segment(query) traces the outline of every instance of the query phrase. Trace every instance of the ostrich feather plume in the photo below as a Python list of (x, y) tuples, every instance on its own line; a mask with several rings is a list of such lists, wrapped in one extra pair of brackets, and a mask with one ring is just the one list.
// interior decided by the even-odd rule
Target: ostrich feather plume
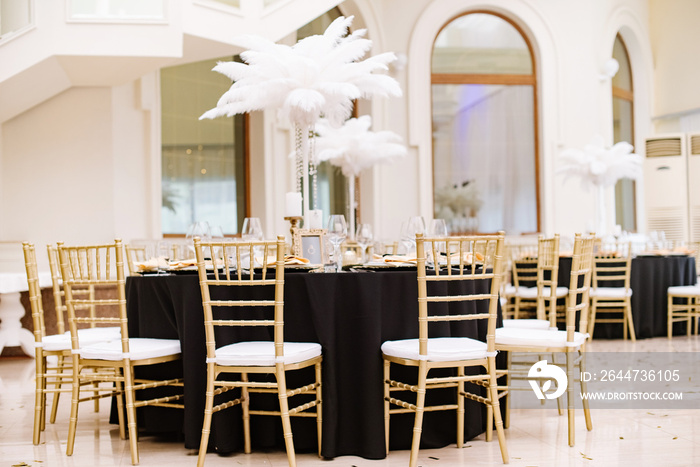
[(363, 170), (370, 167), (379, 162), (388, 162), (406, 154), (406, 148), (401, 137), (396, 133), (389, 131), (382, 131), (376, 132), (370, 131), (371, 119), (368, 115), (347, 120), (343, 126), (336, 128), (326, 119), (321, 119), (316, 123), (315, 130), (318, 136), (315, 137), (316, 157), (317, 162), (326, 160), (340, 168), (345, 177), (356, 176)]
[(642, 156), (632, 153), (633, 146), (626, 142), (620, 142), (610, 147), (605, 147), (602, 136), (596, 136), (593, 141), (580, 150), (572, 148), (563, 150), (560, 154), (560, 166), (557, 172), (570, 176), (577, 176), (581, 178), (583, 183), (587, 183), (591, 185), (605, 187), (614, 185), (617, 181), (623, 178), (636, 179), (640, 178), (642, 174)]
[(352, 113), (352, 100), (377, 96), (400, 96), (402, 92), (397, 81), (388, 75), (380, 73), (388, 70), (388, 64), (397, 58), (392, 52), (380, 54), (361, 60), (372, 46), (372, 41), (363, 37), (367, 31), (363, 29), (347, 34), (353, 20), (352, 16), (338, 18), (332, 22), (323, 34), (306, 37), (292, 46), (278, 44), (258, 36), (246, 36), (242, 38), (243, 46), (249, 49), (240, 55), (244, 63), (230, 62), (219, 62), (213, 69), (234, 81), (230, 89), (221, 96), (216, 107), (204, 113), (200, 119), (228, 116), (257, 110), (277, 109), (281, 117), (301, 126), (312, 126), (322, 115), (338, 126)]

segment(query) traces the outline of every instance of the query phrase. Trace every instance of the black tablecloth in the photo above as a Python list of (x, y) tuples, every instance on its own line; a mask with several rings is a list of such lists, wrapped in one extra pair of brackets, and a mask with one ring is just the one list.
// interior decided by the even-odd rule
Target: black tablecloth
[[(632, 259), (630, 281), (632, 291), (631, 304), (636, 338), (647, 338), (667, 335), (667, 290), (669, 286), (688, 285), (694, 285), (697, 280), (695, 258), (691, 256), (637, 256)], [(593, 338), (621, 338), (623, 334), (623, 324), (611, 323), (596, 323)], [(559, 285), (568, 287), (570, 279), (571, 257), (560, 257), (559, 280)], [(674, 327), (674, 334), (685, 334), (685, 323), (677, 323)]]
[[(374, 459), (385, 458), (381, 343), (386, 340), (418, 337), (416, 270), (386, 271), (347, 273), (329, 273), (285, 272), (285, 340), (319, 342), (323, 349), (323, 426), (322, 455), (331, 458), (343, 455), (354, 455)], [(200, 289), (197, 274), (129, 276), (126, 285), (130, 333), (134, 336), (178, 338), (182, 345), (185, 392), (184, 422), (174, 410), (160, 409), (154, 417), (145, 412), (139, 426), (152, 431), (161, 430), (164, 425), (176, 430), (181, 425), (186, 448), (198, 449), (202, 425), (206, 387), (205, 340)], [(239, 411), (237, 407), (214, 415), (209, 447), (223, 453), (242, 449), (242, 424)], [(456, 420), (454, 411), (425, 413), (422, 441), (422, 447), (441, 447), (455, 442)], [(253, 448), (283, 446), (281, 424), (276, 417), (251, 417)], [(391, 417), (391, 449), (410, 449), (413, 414), (400, 414)], [(299, 452), (316, 450), (315, 420), (292, 418), (295, 447)], [(485, 431), (485, 410), (482, 405), (468, 400), (465, 424), (465, 441)], [(485, 340), (486, 328), (481, 326), (472, 336)], [(438, 397), (454, 399), (455, 393), (449, 390)], [(440, 335), (450, 335), (450, 328), (439, 330)]]

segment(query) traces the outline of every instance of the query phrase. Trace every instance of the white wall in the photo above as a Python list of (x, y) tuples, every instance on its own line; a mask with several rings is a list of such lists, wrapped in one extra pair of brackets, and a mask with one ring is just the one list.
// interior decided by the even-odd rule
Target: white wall
[[(610, 84), (598, 80), (599, 67), (611, 54), (615, 32), (624, 28), (627, 46), (632, 45), (637, 141), (649, 132), (653, 98), (652, 79), (661, 62), (652, 60), (648, 23), (653, 20), (646, 0), (564, 0), (545, 2), (538, 0), (348, 0), (340, 9), (358, 15), (358, 23), (367, 27), (375, 43), (371, 55), (390, 50), (408, 56), (406, 68), (390, 70), (404, 88), (404, 98), (376, 99), (360, 107), (371, 112), (375, 130), (392, 130), (403, 136), (409, 145), (408, 156), (400, 162), (378, 166), (362, 178), (361, 194), (363, 221), (375, 224), (378, 238), (398, 236), (400, 222), (411, 214), (432, 217), (432, 191), (429, 80), (429, 59), (432, 41), (440, 27), (453, 16), (474, 9), (492, 9), (512, 19), (525, 30), (537, 57), (543, 232), (568, 234), (591, 228), (595, 212), (593, 192), (582, 191), (577, 182), (564, 183), (556, 173), (556, 156), (562, 148), (584, 146), (595, 133), (611, 138)], [(73, 87), (0, 124), (0, 240), (31, 240), (39, 244), (58, 241), (95, 241), (121, 236), (125, 239), (159, 236), (160, 158), (159, 95), (157, 73), (149, 73), (136, 80), (107, 86)], [(293, 187), (289, 160), (289, 129), (266, 113), (251, 120), (266, 132), (262, 139), (258, 133), (251, 148), (252, 213), (263, 218), (267, 236), (287, 231), (283, 216), (285, 191)], [(674, 60), (692, 56), (693, 41), (688, 40)], [(652, 0), (651, 12), (655, 12), (666, 0)], [(656, 107), (661, 99), (677, 100), (657, 91)], [(691, 93), (690, 86), (676, 92)], [(689, 9), (693, 1), (682, 0)]]

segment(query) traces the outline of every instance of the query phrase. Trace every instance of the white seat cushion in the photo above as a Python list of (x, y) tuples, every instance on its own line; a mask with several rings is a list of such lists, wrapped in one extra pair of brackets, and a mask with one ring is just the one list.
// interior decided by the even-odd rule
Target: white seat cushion
[(505, 296), (514, 296), (517, 290), (516, 287), (511, 284), (506, 284), (503, 289), (502, 295)]
[[(534, 299), (537, 298), (537, 287), (518, 287), (518, 288), (515, 294), (517, 297)], [(566, 297), (568, 293), (568, 287), (556, 287), (556, 297), (561, 298)], [(548, 298), (551, 294), (549, 287), (543, 287), (543, 295)]]
[[(457, 361), (479, 359), (487, 357), (487, 347), (486, 343), (476, 340), (468, 338), (455, 338), (445, 337), (443, 338), (434, 338), (428, 339), (428, 350), (427, 361)], [(387, 341), (382, 344), (381, 349), (384, 355), (400, 358), (419, 360), (419, 339), (404, 339), (406, 340)]]
[[(220, 365), (231, 366), (274, 366), (276, 361), (275, 355), (274, 342), (270, 341), (252, 341), (232, 344), (216, 349), (216, 363)], [(322, 351), (321, 345), (317, 343), (295, 342), (284, 342), (284, 364), (292, 364), (302, 362), (321, 355)]]
[(689, 296), (696, 295), (700, 295), (700, 285), (696, 284), (697, 285), (679, 286), (672, 286), (667, 289), (668, 294)]
[(599, 287), (597, 288), (591, 288), (589, 293), (590, 297), (607, 298), (619, 298), (621, 299), (627, 297), (632, 296), (632, 290), (630, 289), (627, 290), (623, 287)]
[(495, 335), (496, 345), (528, 346), (537, 347), (578, 347), (584, 343), (589, 335), (584, 333), (575, 332), (573, 342), (567, 344), (567, 331), (518, 328), (497, 328)]
[[(180, 341), (176, 339), (134, 338), (129, 338), (129, 359), (136, 360), (161, 357), (181, 353)], [(115, 361), (121, 360), (125, 357), (122, 352), (122, 345), (120, 340), (113, 340), (115, 341), (103, 342), (85, 346), (81, 346), (80, 352), (81, 358)]]
[[(79, 343), (81, 346), (90, 345), (105, 341), (118, 340), (121, 338), (120, 327), (97, 327), (95, 328), (87, 328), (78, 330), (79, 338)], [(71, 348), (71, 339), (70, 332), (68, 331), (63, 334), (45, 336), (42, 340), (43, 344), (44, 351), (56, 351), (67, 350)]]
[(548, 320), (532, 319), (503, 319), (503, 327), (508, 328), (512, 327), (516, 328), (539, 329), (550, 329), (550, 323)]

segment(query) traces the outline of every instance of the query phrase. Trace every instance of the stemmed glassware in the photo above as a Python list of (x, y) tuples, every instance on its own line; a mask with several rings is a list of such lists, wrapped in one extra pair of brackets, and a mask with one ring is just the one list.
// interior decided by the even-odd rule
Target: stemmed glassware
[[(264, 237), (263, 231), (261, 225), (260, 219), (256, 217), (248, 217), (244, 219), (241, 234), (242, 240), (246, 242), (262, 241)], [(256, 257), (263, 251), (263, 247), (256, 246), (251, 253), (252, 258), (249, 259), (251, 267), (255, 267), (256, 261), (260, 262), (263, 259), (257, 260)]]
[(359, 224), (357, 228), (356, 235), (356, 242), (360, 245), (361, 249), (361, 255), (360, 262), (364, 263), (366, 254), (367, 247), (372, 243), (373, 239), (373, 235), (372, 228), (370, 224)]
[[(435, 238), (442, 238), (447, 237), (448, 233), (446, 223), (444, 219), (432, 219), (428, 231), (428, 236)], [(439, 257), (441, 253), (446, 253), (446, 242), (436, 242), (435, 249)], [(429, 262), (433, 263), (434, 267), (437, 259), (437, 264), (439, 264), (440, 258), (432, 258), (432, 252), (429, 252)]]
[(188, 248), (191, 252), (192, 257), (194, 257), (195, 250), (193, 240), (196, 237), (200, 237), (204, 241), (208, 241), (211, 237), (211, 231), (209, 223), (205, 221), (195, 222), (189, 225), (186, 235), (187, 243)]
[(241, 234), (243, 241), (261, 241), (264, 237), (260, 221), (260, 219), (256, 217), (246, 217), (244, 221)]
[(406, 222), (402, 224), (401, 237), (401, 242), (404, 247), (405, 253), (407, 255), (415, 254), (416, 248), (416, 242), (415, 238), (417, 233), (425, 233), (426, 229), (424, 219), (420, 216), (412, 216)]
[(340, 252), (340, 246), (347, 236), (347, 226), (344, 215), (336, 215), (338, 214), (329, 216), (327, 232), (329, 240), (334, 248), (333, 256), (336, 263), (336, 271), (342, 271), (342, 258)]

